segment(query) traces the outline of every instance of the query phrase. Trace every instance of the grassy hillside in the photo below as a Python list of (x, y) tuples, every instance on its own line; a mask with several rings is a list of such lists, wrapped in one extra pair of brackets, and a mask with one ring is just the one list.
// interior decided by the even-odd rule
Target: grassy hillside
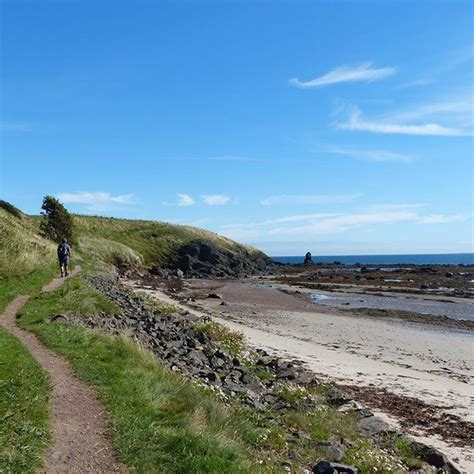
[(0, 207), (0, 312), (4, 309), (5, 305), (15, 297), (20, 294), (32, 293), (38, 290), (54, 276), (57, 271), (56, 256), (56, 245), (52, 242), (43, 238), (38, 234), (36, 222), (25, 215), (16, 216)]
[[(140, 266), (161, 268), (174, 265), (178, 260), (180, 249), (195, 242), (208, 244), (219, 253), (228, 255), (238, 261), (268, 261), (268, 257), (262, 252), (250, 246), (238, 243), (230, 239), (209, 231), (189, 226), (179, 225), (156, 221), (136, 220), (91, 216), (74, 215), (74, 220), (78, 244), (75, 250), (83, 256), (86, 265), (91, 262), (122, 267), (133, 267)], [(32, 227), (39, 228), (40, 216), (32, 216), (27, 218)]]
[[(113, 266), (123, 268), (157, 268), (174, 267), (182, 257), (183, 249), (192, 244), (205, 245), (212, 249), (213, 266), (225, 270), (232, 265), (242, 271), (252, 271), (254, 262), (258, 262), (255, 268), (265, 263), (268, 257), (257, 249), (238, 243), (209, 231), (188, 226), (175, 225), (156, 221), (133, 220), (88, 216), (74, 216), (77, 242), (73, 249), (73, 262), (80, 260), (85, 268), (109, 268)], [(17, 294), (34, 292), (57, 273), (56, 253), (56, 244), (42, 237), (39, 232), (40, 216), (29, 216), (0, 207), (0, 280), (2, 288), (0, 292), (0, 309)], [(198, 255), (193, 258), (198, 267), (202, 266)], [(235, 265), (243, 263), (240, 267)]]

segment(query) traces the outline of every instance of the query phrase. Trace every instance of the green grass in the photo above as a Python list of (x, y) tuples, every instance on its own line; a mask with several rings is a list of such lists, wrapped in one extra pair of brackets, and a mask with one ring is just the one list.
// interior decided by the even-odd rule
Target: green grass
[(55, 244), (43, 238), (37, 234), (36, 227), (26, 216), (19, 218), (0, 208), (0, 313), (4, 311), (5, 306), (15, 297), (21, 294), (29, 294), (37, 292), (41, 287), (52, 279), (58, 271), (56, 260)]
[[(80, 377), (97, 388), (111, 417), (111, 429), (115, 445), (122, 461), (138, 472), (155, 472), (159, 468), (161, 472), (217, 473), (252, 472), (258, 469), (250, 454), (260, 435), (260, 429), (248, 421), (248, 416), (241, 409), (224, 407), (209, 393), (180, 376), (165, 370), (158, 365), (152, 354), (123, 337), (113, 337), (79, 327), (47, 322), (49, 315), (73, 311), (77, 314), (86, 314), (90, 311), (104, 310), (103, 303), (97, 293), (84, 287), (86, 283), (75, 277), (67, 281), (63, 287), (52, 293), (38, 295), (21, 310), (20, 326), (37, 334), (46, 345), (70, 360)], [(87, 300), (87, 310), (81, 305)]]
[(50, 420), (48, 406), (49, 382), (44, 372), (22, 344), (14, 337), (0, 329), (0, 472), (11, 473), (34, 473), (42, 464), (42, 456), (50, 438), (49, 431), (49, 424)]
[(244, 351), (245, 347), (243, 334), (230, 330), (225, 326), (214, 321), (204, 323), (195, 324), (197, 329), (205, 334), (210, 338), (216, 341), (234, 357), (239, 357)]
[(173, 259), (177, 251), (181, 246), (194, 241), (206, 241), (212, 243), (225, 250), (239, 254), (246, 253), (263, 256), (262, 252), (252, 247), (239, 244), (227, 238), (205, 230), (193, 227), (171, 224), (165, 222), (84, 216), (74, 216), (74, 220), (80, 245), (83, 248), (91, 245), (90, 239), (103, 239), (101, 243), (108, 246), (107, 242), (116, 242), (128, 248), (126, 252), (121, 248), (120, 256), (131, 252), (135, 258), (141, 259), (148, 265), (152, 264), (160, 266)]

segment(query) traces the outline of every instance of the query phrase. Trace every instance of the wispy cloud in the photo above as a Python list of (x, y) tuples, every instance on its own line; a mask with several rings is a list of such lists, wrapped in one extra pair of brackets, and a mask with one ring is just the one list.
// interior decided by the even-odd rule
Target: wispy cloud
[(419, 79), (411, 81), (410, 81), (400, 84), (394, 88), (397, 90), (401, 90), (415, 87), (419, 87), (432, 84), (434, 82), (433, 79), (427, 78), (421, 78), (423, 79)]
[(390, 114), (390, 119), (395, 122), (419, 120), (425, 120), (441, 118), (451, 121), (463, 127), (472, 127), (473, 105), (473, 99), (472, 94), (467, 94), (457, 100), (443, 101), (438, 101), (427, 104), (423, 104), (412, 106), (406, 109)]
[(112, 207), (134, 204), (136, 201), (135, 196), (131, 194), (113, 195), (106, 192), (79, 192), (75, 193), (61, 193), (56, 196), (61, 201), (68, 204), (85, 204), (88, 211), (104, 211), (108, 210)]
[(324, 151), (329, 153), (367, 161), (378, 162), (395, 161), (410, 162), (414, 159), (409, 155), (378, 149), (364, 149), (352, 147), (333, 145), (329, 145)]
[(449, 215), (434, 214), (434, 215), (421, 216), (417, 222), (420, 224), (444, 224), (454, 222), (462, 222), (468, 220), (469, 216), (463, 214)]
[(352, 109), (346, 122), (336, 123), (336, 128), (341, 130), (362, 131), (383, 134), (400, 134), (426, 136), (446, 136), (455, 137), (472, 135), (472, 131), (454, 127), (449, 127), (434, 123), (412, 124), (406, 124), (389, 121), (385, 119), (375, 120), (368, 120), (363, 118), (360, 109), (354, 106)]
[(338, 234), (358, 229), (366, 231), (372, 230), (374, 226), (406, 223), (431, 225), (465, 221), (473, 217), (468, 214), (447, 215), (443, 214), (428, 214), (423, 211), (426, 206), (422, 204), (416, 203), (414, 204), (382, 204), (374, 205), (364, 209), (353, 212), (308, 214), (284, 216), (276, 219), (258, 222), (236, 223), (220, 227), (219, 232), (232, 238), (245, 240), (252, 239), (270, 239), (274, 237), (283, 238), (288, 237), (292, 239), (304, 240), (311, 236), (326, 234)]
[(195, 201), (193, 197), (188, 194), (184, 194), (180, 193), (181, 194), (177, 194), (178, 200), (177, 205), (181, 207), (185, 207), (194, 205), (195, 203)]
[(355, 194), (341, 195), (277, 195), (269, 196), (261, 200), (260, 203), (265, 206), (287, 204), (320, 204), (343, 203), (350, 202), (360, 197), (360, 192)]
[(385, 78), (395, 74), (396, 69), (392, 67), (376, 68), (372, 67), (372, 62), (367, 62), (354, 67), (350, 67), (344, 66), (333, 69), (324, 75), (309, 81), (301, 81), (297, 78), (290, 79), (290, 84), (300, 88), (314, 88), (339, 83), (359, 81), (371, 82)]
[(217, 195), (203, 195), (202, 197), (204, 204), (212, 206), (218, 206), (227, 205), (230, 201), (230, 197), (225, 195), (221, 195), (219, 194)]

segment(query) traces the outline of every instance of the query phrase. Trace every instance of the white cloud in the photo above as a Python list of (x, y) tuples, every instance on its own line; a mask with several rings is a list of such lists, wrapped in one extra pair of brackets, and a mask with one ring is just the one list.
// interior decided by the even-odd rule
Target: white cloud
[(267, 206), (271, 205), (292, 204), (319, 204), (342, 203), (350, 202), (360, 197), (360, 193), (355, 194), (345, 195), (275, 195), (267, 197), (261, 200), (260, 203)]
[(113, 195), (106, 192), (80, 192), (76, 193), (61, 193), (56, 196), (61, 201), (68, 204), (85, 204), (88, 211), (99, 211), (101, 212), (109, 210), (114, 207), (134, 204), (136, 200), (133, 194)]
[(345, 82), (361, 81), (370, 82), (388, 77), (396, 73), (396, 69), (391, 67), (379, 68), (373, 68), (371, 62), (367, 62), (354, 67), (348, 67), (344, 66), (333, 69), (326, 74), (310, 81), (301, 81), (297, 78), (293, 78), (289, 82), (293, 85), (300, 88), (310, 88)]
[(472, 94), (465, 94), (463, 97), (456, 100), (437, 102), (413, 106), (390, 115), (390, 120), (396, 122), (419, 120), (426, 120), (439, 118), (448, 119), (456, 123), (461, 126), (472, 126), (473, 102)]
[(202, 197), (204, 204), (212, 206), (219, 206), (226, 205), (230, 202), (230, 197), (223, 195), (204, 195)]
[(188, 194), (177, 194), (178, 200), (178, 201), (177, 205), (182, 207), (191, 206), (195, 204), (195, 201), (193, 197)]
[(435, 123), (413, 124), (401, 124), (384, 120), (374, 121), (363, 119), (359, 108), (353, 107), (350, 113), (348, 121), (336, 124), (336, 128), (344, 130), (357, 131), (363, 131), (375, 133), (390, 134), (399, 134), (429, 136), (471, 136), (473, 132), (461, 128), (447, 127)]
[(420, 224), (442, 224), (454, 222), (463, 222), (469, 219), (469, 216), (460, 214), (456, 215), (446, 215), (434, 214), (436, 215), (431, 215), (420, 217), (417, 222)]
[(278, 239), (288, 237), (293, 240), (303, 240), (319, 235), (328, 235), (339, 234), (357, 229), (361, 231), (372, 231), (374, 226), (404, 223), (419, 224), (445, 224), (466, 221), (473, 216), (465, 214), (448, 215), (440, 214), (426, 214), (422, 212), (426, 204), (415, 203), (413, 204), (379, 204), (370, 206), (365, 209), (352, 212), (291, 215), (265, 221), (241, 223), (220, 226), (219, 232), (232, 238), (245, 240), (254, 239), (270, 239), (277, 237)]
[(424, 79), (419, 79), (403, 83), (394, 88), (397, 90), (401, 90), (414, 87), (420, 87), (426, 85), (432, 84), (434, 80), (427, 78), (422, 78)]
[(365, 149), (343, 146), (329, 146), (325, 151), (332, 154), (335, 154), (368, 161), (377, 162), (395, 161), (410, 162), (413, 158), (408, 155), (384, 150), (372, 149)]

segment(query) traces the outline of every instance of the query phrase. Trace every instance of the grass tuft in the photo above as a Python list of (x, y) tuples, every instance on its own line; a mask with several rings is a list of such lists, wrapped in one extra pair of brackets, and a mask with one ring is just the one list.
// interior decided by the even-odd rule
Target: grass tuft
[(210, 338), (216, 341), (234, 357), (239, 357), (245, 350), (244, 335), (240, 333), (230, 330), (225, 326), (212, 320), (211, 322), (201, 323), (196, 324), (196, 328), (205, 334)]

